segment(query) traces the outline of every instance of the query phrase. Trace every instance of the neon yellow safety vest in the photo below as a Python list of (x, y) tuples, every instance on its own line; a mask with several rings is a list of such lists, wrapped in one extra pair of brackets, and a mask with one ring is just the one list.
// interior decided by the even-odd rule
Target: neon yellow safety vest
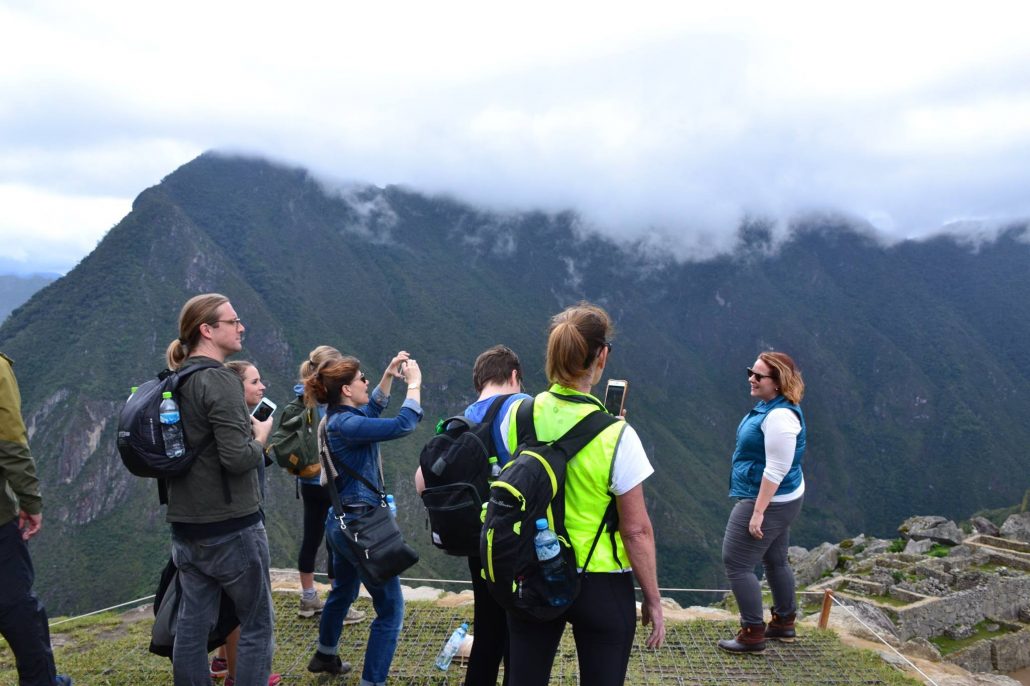
[[(565, 525), (576, 553), (578, 567), (583, 567), (605, 512), (613, 495), (610, 491), (611, 478), (615, 452), (625, 426), (625, 422), (616, 422), (605, 429), (568, 463), (565, 487)], [(541, 441), (549, 442), (559, 438), (585, 416), (603, 407), (603, 403), (589, 395), (554, 383), (549, 390), (534, 397), (533, 415), (537, 438)], [(588, 572), (610, 572), (630, 569), (630, 563), (620, 535), (616, 530), (613, 535), (603, 531), (589, 562)], [(516, 421), (516, 415), (522, 399), (511, 405), (507, 440), (508, 448), (514, 453), (518, 443)], [(553, 394), (569, 396), (583, 396), (594, 400), (589, 403), (563, 400)]]

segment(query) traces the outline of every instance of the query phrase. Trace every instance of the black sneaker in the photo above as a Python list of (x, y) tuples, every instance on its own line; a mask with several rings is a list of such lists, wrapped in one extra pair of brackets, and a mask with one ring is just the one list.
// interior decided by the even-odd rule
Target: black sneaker
[(347, 674), (351, 669), (351, 664), (347, 662), (343, 662), (338, 655), (325, 655), (317, 651), (312, 657), (308, 664), (307, 668), (309, 672), (318, 673), (327, 673), (337, 675)]

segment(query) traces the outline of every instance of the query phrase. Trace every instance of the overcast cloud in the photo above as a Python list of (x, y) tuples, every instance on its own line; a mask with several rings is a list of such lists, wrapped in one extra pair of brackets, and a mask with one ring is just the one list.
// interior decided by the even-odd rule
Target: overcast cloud
[(962, 222), (991, 224), (1030, 216), (1030, 50), (1025, 3), (887, 3), (762, 3), (696, 8), (693, 3), (361, 3), (181, 3), (0, 1), (0, 264), (22, 270), (69, 270), (127, 212), (137, 193), (207, 149), (240, 151), (300, 165), (329, 180), (404, 185), (504, 210), (575, 210), (599, 230), (629, 237), (651, 234), (674, 237), (677, 254), (698, 259), (729, 248), (739, 219), (748, 212), (786, 220), (800, 211), (833, 209), (865, 220), (890, 237), (919, 237)]

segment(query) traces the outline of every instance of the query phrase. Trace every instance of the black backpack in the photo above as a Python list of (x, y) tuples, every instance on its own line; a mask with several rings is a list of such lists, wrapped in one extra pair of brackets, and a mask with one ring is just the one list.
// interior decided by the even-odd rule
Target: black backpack
[[(151, 641), (148, 650), (152, 653), (172, 659), (181, 594), (181, 586), (176, 565), (170, 558), (161, 574), (155, 597), (153, 608), (155, 619), (152, 629)], [(235, 604), (223, 589), (221, 592), (218, 617), (208, 636), (207, 650), (209, 652), (225, 644), (228, 635), (240, 625)]]
[(510, 394), (495, 396), (481, 422), (473, 422), (463, 416), (455, 416), (440, 422), (436, 435), (425, 444), (420, 455), (420, 467), (426, 487), (421, 496), (426, 510), (433, 544), (450, 555), (475, 556), (479, 554), (482, 505), (488, 496), (490, 473), (489, 458), (497, 454), (492, 432), (494, 420)]
[(181, 404), (177, 388), (196, 371), (223, 366), (217, 363), (199, 362), (179, 371), (164, 370), (156, 378), (142, 384), (128, 399), (120, 412), (117, 435), (117, 443), (120, 456), (126, 468), (136, 476), (159, 479), (160, 502), (164, 505), (167, 501), (164, 480), (185, 474), (191, 467), (197, 455), (207, 448), (209, 442), (194, 448), (186, 444), (186, 454), (173, 460), (166, 456), (159, 415), (163, 392), (170, 391), (177, 404)]
[[(506, 611), (524, 620), (549, 621), (566, 611), (570, 605), (555, 607), (547, 602), (547, 587), (540, 571), (535, 549), (536, 519), (546, 518), (559, 539), (565, 564), (565, 586), (569, 591), (570, 602), (579, 594), (580, 582), (576, 555), (564, 523), (565, 501), (564, 493), (567, 463), (605, 429), (618, 420), (600, 408), (583, 418), (558, 439), (549, 443), (538, 441), (533, 420), (533, 399), (527, 399), (518, 408), (516, 416), (519, 446), (514, 456), (491, 487), (480, 542), (480, 550), (486, 583), (491, 594)], [(604, 528), (611, 532), (617, 529), (617, 511), (612, 497), (585, 560), (584, 573)], [(594, 403), (584, 396), (561, 396), (562, 401)]]
[(270, 449), (273, 449), (277, 463), (291, 474), (303, 478), (317, 477), (321, 471), (319, 459), (317, 429), (318, 423), (316, 408), (307, 407), (304, 403), (302, 396), (297, 396), (286, 405), (279, 417), (268, 443)]

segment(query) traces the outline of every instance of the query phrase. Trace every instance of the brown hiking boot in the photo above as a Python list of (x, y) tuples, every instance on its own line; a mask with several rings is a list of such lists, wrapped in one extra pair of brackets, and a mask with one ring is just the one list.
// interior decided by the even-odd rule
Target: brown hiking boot
[(766, 644), (766, 626), (763, 622), (759, 624), (742, 624), (741, 628), (735, 638), (730, 640), (721, 640), (717, 643), (719, 648), (732, 653), (760, 652), (765, 650)]
[(796, 612), (782, 616), (772, 611), (772, 618), (766, 629), (765, 636), (766, 639), (776, 639), (782, 642), (793, 642), (796, 637), (795, 626)]

